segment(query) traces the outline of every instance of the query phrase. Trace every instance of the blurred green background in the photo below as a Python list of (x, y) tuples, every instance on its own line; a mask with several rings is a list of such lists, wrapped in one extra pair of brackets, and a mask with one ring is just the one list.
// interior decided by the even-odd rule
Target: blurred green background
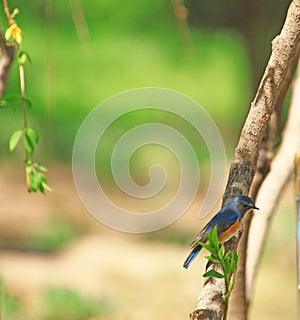
[[(183, 319), (193, 310), (201, 283), (200, 275), (204, 267), (187, 272), (180, 271), (181, 262), (187, 251), (187, 244), (203, 222), (198, 223), (197, 210), (193, 207), (186, 216), (169, 228), (144, 236), (121, 235), (102, 226), (86, 214), (78, 199), (72, 182), (71, 159), (74, 140), (81, 123), (89, 112), (102, 101), (123, 91), (141, 87), (163, 87), (179, 91), (193, 98), (207, 110), (217, 125), (224, 140), (227, 154), (230, 162), (242, 126), (270, 53), (272, 39), (279, 33), (290, 1), (241, 1), (233, 0), (228, 2), (191, 0), (184, 2), (179, 0), (127, 1), (112, 0), (94, 1), (8, 1), (11, 9), (18, 7), (21, 13), (16, 18), (24, 33), (23, 49), (29, 53), (33, 64), (26, 66), (26, 90), (33, 103), (28, 113), (29, 123), (39, 131), (41, 137), (35, 158), (49, 168), (49, 183), (55, 190), (45, 198), (25, 194), (22, 167), (23, 154), (21, 148), (9, 155), (7, 141), (14, 130), (22, 126), (22, 111), (14, 113), (9, 109), (0, 110), (1, 123), (0, 130), (1, 181), (2, 195), (1, 241), (3, 261), (2, 272), (4, 292), (2, 299), (4, 319), (141, 319)], [(209, 172), (209, 155), (199, 136), (195, 135), (192, 128), (178, 119), (171, 119), (164, 113), (150, 113), (145, 111), (127, 116), (112, 129), (117, 137), (128, 128), (151, 119), (164, 123), (171, 122), (187, 134), (197, 154), (201, 168)], [(71, 273), (69, 282), (65, 278), (70, 270), (60, 261), (70, 261), (69, 267), (76, 269), (78, 261), (72, 252), (83, 250), (81, 242), (94, 250), (89, 254), (103, 257), (104, 264), (89, 274)], [(270, 242), (270, 253), (266, 254), (266, 270), (274, 264), (273, 252), (284, 250), (288, 235), (292, 238), (293, 223), (291, 207), (285, 204), (283, 208), (288, 214), (284, 221), (284, 240), (277, 237)], [(260, 304), (252, 319), (276, 319), (289, 318), (278, 307), (259, 318), (262, 306), (271, 303), (271, 299)], [(147, 250), (146, 262), (137, 262), (145, 277), (131, 273), (137, 265), (125, 262), (127, 250), (132, 256), (126, 258), (131, 261), (141, 251)], [(13, 65), (6, 94), (18, 94), (19, 83), (17, 65)], [(105, 177), (110, 176), (109, 153), (102, 153), (99, 158)], [(150, 303), (144, 298), (137, 307), (136, 300), (143, 288), (143, 280), (148, 287), (149, 298), (160, 296)], [(289, 317), (295, 316), (292, 292), (289, 299)], [(288, 268), (294, 268), (293, 246), (290, 246)], [(0, 10), (1, 29), (5, 30), (7, 23), (3, 10)], [(124, 244), (120, 250), (124, 251), (116, 261), (110, 251), (119, 256), (118, 245), (120, 241)], [(98, 283), (102, 289), (90, 288), (83, 280), (89, 278), (86, 282)], [(104, 141), (106, 149), (110, 148), (112, 140), (108, 138)], [(136, 157), (134, 167), (146, 160)], [(203, 183), (208, 184), (208, 174), (203, 172)], [(23, 269), (28, 281), (20, 281)], [(78, 258), (89, 262), (88, 253)], [(293, 273), (290, 273), (289, 283), (293, 286)], [(106, 243), (104, 251), (99, 251), (102, 243)], [(172, 296), (175, 289), (179, 291), (178, 297)], [(51, 270), (61, 274), (57, 279)], [(154, 266), (162, 260), (162, 268)], [(120, 269), (123, 263), (128, 269)], [(276, 242), (280, 248), (271, 245)], [(11, 263), (20, 267), (12, 268)], [(100, 237), (99, 243), (94, 239)]]
[[(228, 4), (219, 4), (215, 1), (202, 5), (199, 1), (188, 1), (186, 5), (188, 10), (188, 28), (180, 15), (180, 1), (163, 1), (155, 0), (150, 2), (130, 1), (124, 4), (118, 1), (84, 2), (74, 0), (67, 2), (57, 2), (54, 9), (51, 1), (9, 2), (11, 8), (18, 7), (22, 13), (16, 18), (24, 33), (23, 49), (30, 54), (32, 65), (26, 69), (27, 95), (33, 100), (33, 107), (29, 114), (30, 120), (39, 130), (43, 138), (39, 149), (42, 157), (51, 157), (61, 160), (70, 160), (73, 142), (80, 124), (91, 109), (104, 100), (120, 92), (138, 87), (151, 86), (164, 87), (177, 90), (195, 99), (208, 111), (217, 124), (230, 151), (235, 144), (242, 124), (270, 52), (271, 39), (280, 31), (286, 11), (288, 1), (277, 1), (275, 10), (271, 16), (268, 12), (271, 1), (247, 3), (232, 1)], [(5, 120), (6, 127), (1, 126), (1, 142), (5, 143), (11, 131), (20, 120), (20, 115), (12, 116), (9, 111), (2, 110), (1, 115)], [(15, 68), (11, 73), (7, 94), (18, 92), (18, 73)], [(82, 8), (86, 22), (78, 18), (72, 19)], [(2, 9), (1, 14), (1, 22), (3, 30), (7, 24)]]

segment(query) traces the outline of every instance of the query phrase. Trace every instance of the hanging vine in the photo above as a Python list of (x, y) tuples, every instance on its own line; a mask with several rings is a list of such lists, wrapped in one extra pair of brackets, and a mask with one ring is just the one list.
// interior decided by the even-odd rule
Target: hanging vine
[(22, 44), (23, 38), (23, 31), (17, 23), (15, 18), (19, 13), (18, 7), (11, 12), (9, 8), (7, 0), (3, 0), (4, 9), (9, 25), (5, 32), (5, 38), (8, 46), (13, 46), (18, 56), (17, 60), (18, 64), (20, 84), (20, 92), (16, 95), (9, 95), (2, 98), (1, 102), (1, 106), (10, 106), (14, 108), (22, 108), (23, 122), (22, 127), (15, 130), (11, 135), (9, 142), (9, 150), (13, 152), (22, 140), (25, 154), (25, 161), (26, 184), (28, 192), (37, 192), (39, 191), (44, 194), (52, 189), (48, 186), (45, 173), (48, 169), (41, 164), (33, 160), (34, 153), (37, 145), (39, 142), (39, 135), (37, 131), (28, 125), (27, 109), (32, 106), (31, 99), (26, 96), (25, 69), (25, 65), (31, 62), (30, 58), (27, 52), (23, 50)]

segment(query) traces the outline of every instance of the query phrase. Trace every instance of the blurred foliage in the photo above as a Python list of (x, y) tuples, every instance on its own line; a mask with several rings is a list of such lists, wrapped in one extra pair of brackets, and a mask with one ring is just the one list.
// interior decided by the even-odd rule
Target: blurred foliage
[(27, 240), (28, 249), (37, 251), (50, 252), (54, 251), (58, 249), (63, 245), (73, 240), (82, 235), (82, 233), (85, 231), (71, 221), (67, 220), (56, 220), (51, 225), (47, 225), (46, 229), (37, 231), (36, 233)]
[(157, 231), (154, 233), (148, 233), (144, 235), (143, 234), (142, 240), (146, 240), (148, 242), (172, 243), (177, 244), (183, 245), (186, 247), (191, 241), (191, 232), (186, 230), (183, 230), (179, 228), (178, 229), (170, 227), (165, 229), (161, 231)]
[(105, 319), (113, 313), (114, 306), (111, 302), (106, 299), (98, 299), (84, 296), (75, 291), (69, 289), (59, 288), (49, 288), (45, 294), (45, 304), (44, 315), (40, 318), (43, 320), (50, 320), (54, 319), (59, 320), (81, 320), (90, 319), (95, 316), (97, 316), (97, 319)]
[[(72, 147), (77, 130), (87, 113), (99, 103), (114, 94), (137, 87), (152, 86), (165, 87), (183, 92), (198, 101), (213, 117), (230, 147), (238, 137), (240, 125), (246, 115), (250, 97), (250, 78), (251, 72), (243, 39), (235, 30), (226, 29), (204, 30), (197, 28), (190, 28), (193, 52), (188, 54), (185, 50), (173, 14), (173, 9), (170, 1), (159, 1), (143, 2), (132, 0), (125, 6), (119, 1), (83, 2), (84, 13), (89, 28), (90, 36), (86, 44), (78, 41), (69, 2), (56, 2), (55, 21), (54, 27), (50, 23), (45, 2), (33, 1), (29, 4), (10, 0), (10, 8), (19, 7), (22, 13), (19, 17), (19, 24), (26, 32), (23, 42), (31, 54), (32, 64), (28, 70), (27, 81), (30, 85), (28, 89), (28, 94), (36, 104), (30, 111), (30, 118), (41, 137), (40, 146), (42, 159), (51, 156), (55, 159), (70, 160)], [(54, 87), (55, 105), (50, 109), (44, 108), (47, 103), (45, 94), (48, 82), (47, 65), (49, 61), (49, 50), (55, 58)], [(1, 116), (6, 127), (11, 130), (18, 120), (18, 114), (13, 117), (9, 111), (1, 110)], [(14, 92), (18, 81), (13, 71), (6, 94)], [(7, 142), (9, 130), (5, 130), (1, 127), (0, 131), (2, 147)], [(51, 27), (55, 33), (54, 41), (49, 41)], [(84, 49), (84, 44), (91, 48), (88, 54)], [(146, 121), (146, 115), (140, 114), (141, 121)], [(197, 139), (193, 144), (198, 145)], [(133, 119), (128, 119), (129, 124)]]
[(0, 313), (0, 317), (4, 319), (15, 319), (15, 314), (16, 316), (20, 309), (20, 302), (18, 298), (8, 293), (1, 282), (0, 287), (0, 297), (1, 301), (0, 302), (1, 308)]

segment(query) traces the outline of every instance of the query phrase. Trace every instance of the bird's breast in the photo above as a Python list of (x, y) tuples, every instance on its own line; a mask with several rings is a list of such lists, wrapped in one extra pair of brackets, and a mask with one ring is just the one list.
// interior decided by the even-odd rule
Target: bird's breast
[(237, 220), (231, 227), (226, 230), (219, 233), (218, 237), (219, 243), (222, 243), (227, 241), (235, 235), (240, 228), (241, 226), (240, 220), (238, 218)]

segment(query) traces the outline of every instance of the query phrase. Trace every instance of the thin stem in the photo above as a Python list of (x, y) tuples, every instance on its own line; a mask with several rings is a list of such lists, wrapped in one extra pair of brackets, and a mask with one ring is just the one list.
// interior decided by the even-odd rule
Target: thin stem
[[(21, 105), (22, 105), (23, 117), (23, 122), (24, 132), (26, 132), (27, 128), (27, 115), (26, 111), (25, 94), (25, 77), (24, 66), (23, 64), (19, 64), (20, 83), (20, 87), (22, 100)], [(25, 148), (25, 152), (26, 160), (30, 159), (29, 158), (29, 155)]]
[[(20, 88), (21, 92), (22, 102), (23, 120), (24, 134), (26, 134), (27, 128), (27, 115), (26, 111), (25, 94), (25, 73), (24, 66), (23, 64), (19, 64), (20, 84)], [(28, 192), (30, 192), (32, 191), (30, 181), (30, 172), (26, 170), (26, 184)], [(30, 158), (28, 151), (27, 151), (25, 147), (25, 161), (27, 162)]]
[(27, 128), (27, 120), (26, 109), (26, 105), (24, 101), (25, 97), (25, 75), (24, 68), (23, 64), (19, 64), (20, 83), (21, 94), (22, 100), (22, 104), (24, 119), (24, 127)]
[(230, 281), (229, 276), (226, 271), (226, 268), (223, 257), (219, 257), (220, 261), (224, 276), (225, 286), (225, 304), (223, 320), (227, 320), (228, 310), (229, 301), (230, 291)]
[[(25, 98), (25, 71), (23, 63), (19, 63), (20, 86), (21, 96), (22, 99), (21, 104), (23, 115), (23, 124), (24, 134), (25, 136), (28, 126)], [(7, 0), (3, 0), (4, 10), (8, 20), (9, 24), (11, 25), (15, 23), (15, 21), (10, 12)], [(26, 171), (26, 181), (27, 189), (30, 193), (31, 192), (30, 181), (30, 177), (29, 172)], [(21, 48), (19, 43), (15, 42), (14, 44), (17, 49), (19, 56), (21, 52)], [(25, 147), (25, 161), (29, 161), (30, 157), (28, 152)]]
[(8, 4), (7, 0), (3, 0), (4, 10), (7, 17), (10, 25), (14, 23), (14, 19), (12, 19), (8, 5)]

